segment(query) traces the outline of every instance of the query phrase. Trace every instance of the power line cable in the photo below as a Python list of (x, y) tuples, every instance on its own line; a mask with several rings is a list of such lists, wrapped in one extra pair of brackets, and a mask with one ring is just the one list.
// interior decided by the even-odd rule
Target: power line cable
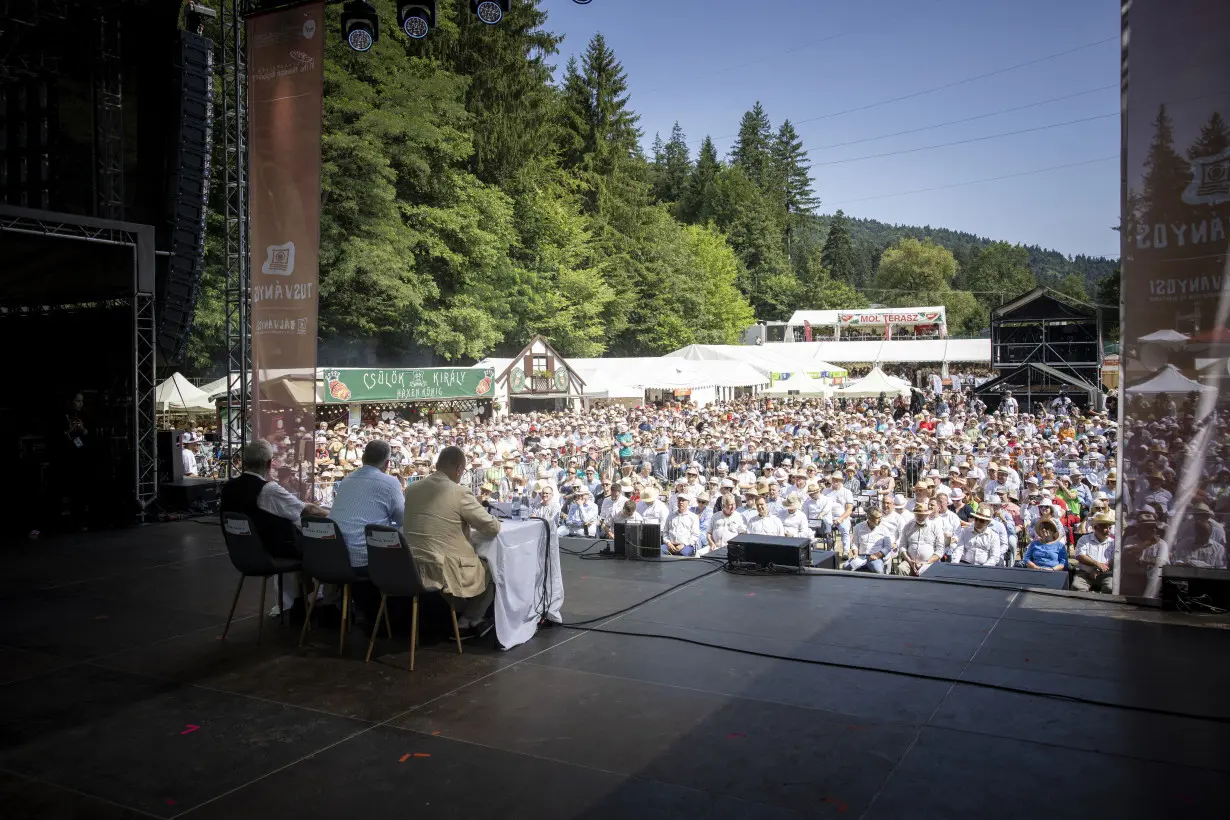
[(814, 163), (813, 167), (829, 166), (915, 153), (949, 147), (964, 145), (1023, 134), (1037, 132), (1084, 123), (1107, 119), (1120, 116), (1120, 111), (1112, 113), (1006, 132), (944, 143), (851, 158)]
[[(799, 120), (791, 120), (795, 126), (823, 120), (884, 106), (972, 83), (1056, 59), (1110, 42), (1119, 42), (1119, 37), (1115, 36), (1087, 43), (1083, 45), (1003, 68), (926, 89), (855, 107)], [(713, 138), (714, 142), (737, 137), (736, 133)]]
[(1119, 88), (1118, 83), (1084, 91), (1057, 97), (1051, 99), (1005, 109), (989, 113), (941, 123), (862, 139), (824, 145), (808, 150), (813, 151), (826, 150), (853, 145), (937, 129), (953, 125), (966, 123), (1042, 106), (1099, 92)]
[(1119, 159), (1119, 154), (1098, 158), (992, 177), (962, 182), (860, 198), (827, 203), (826, 206), (832, 206), (863, 202), (949, 189), (983, 183), (999, 181), (1088, 165), (1096, 163)]

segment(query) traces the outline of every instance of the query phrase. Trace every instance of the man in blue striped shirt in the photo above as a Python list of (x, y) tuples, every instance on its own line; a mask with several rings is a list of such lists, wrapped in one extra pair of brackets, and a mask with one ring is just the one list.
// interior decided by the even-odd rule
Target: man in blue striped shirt
[(338, 525), (350, 553), (350, 562), (353, 567), (365, 567), (369, 564), (364, 527), (369, 524), (400, 527), (404, 518), (404, 499), (402, 486), (396, 478), (388, 474), (391, 453), (389, 444), (382, 440), (373, 440), (366, 445), (362, 457), (363, 466), (336, 484), (334, 501), (329, 517)]

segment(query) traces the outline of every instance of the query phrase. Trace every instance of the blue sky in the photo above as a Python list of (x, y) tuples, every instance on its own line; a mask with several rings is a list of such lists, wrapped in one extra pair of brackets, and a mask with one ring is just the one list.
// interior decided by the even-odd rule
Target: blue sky
[[(720, 153), (728, 152), (741, 115), (760, 99), (776, 127), (786, 117), (795, 122), (811, 157), (822, 214), (841, 208), (851, 215), (896, 223), (939, 226), (1059, 250), (1067, 254), (1118, 255), (1119, 178), (1119, 4), (1108, 0), (860, 0), (851, 3), (832, 0), (596, 0), (584, 6), (566, 0), (545, 0), (550, 29), (566, 36), (558, 61), (560, 71), (569, 56), (582, 53), (590, 37), (601, 30), (625, 67), (647, 147), (657, 131), (666, 138), (678, 119), (695, 149), (706, 133), (714, 137)], [(850, 113), (828, 116), (1074, 50), (1070, 53), (954, 87)], [(1058, 127), (869, 160), (859, 158), (1054, 125)], [(979, 119), (881, 139), (873, 138), (973, 117)], [(908, 192), (1019, 174), (1026, 175), (920, 193)], [(984, 115), (1028, 105), (1032, 107), (991, 116)]]

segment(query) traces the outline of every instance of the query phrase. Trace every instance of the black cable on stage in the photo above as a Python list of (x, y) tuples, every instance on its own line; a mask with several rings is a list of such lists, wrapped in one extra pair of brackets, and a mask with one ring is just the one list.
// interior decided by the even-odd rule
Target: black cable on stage
[(598, 539), (582, 550), (571, 550), (566, 548), (561, 545), (559, 548), (561, 553), (562, 553), (574, 556), (581, 556), (587, 554), (595, 547), (601, 544), (611, 543), (606, 539)]
[(1088, 698), (1035, 691), (1023, 688), (930, 674), (803, 658), (719, 645), (693, 639), (659, 634), (594, 628), (580, 625), (586, 621), (573, 624), (563, 623), (558, 626), (586, 632), (670, 640), (702, 647), (769, 659), (857, 671), (873, 672), (923, 680), (967, 686), (1088, 705), (1112, 708), (1161, 716), (1230, 724), (1230, 716), (1208, 715), (1151, 707), (1109, 702)]
[[(607, 615), (569, 623), (561, 623), (557, 626), (578, 631), (670, 640), (702, 647), (769, 659), (857, 671), (875, 672), (923, 680), (968, 686), (1082, 704), (1164, 716), (1230, 724), (1230, 716), (1207, 715), (1150, 707), (1116, 703), (1081, 697), (1042, 692), (1016, 687), (915, 672), (910, 672), (830, 661), (817, 660), (737, 648), (676, 636), (618, 630), (594, 628), (586, 625), (612, 619), (650, 603), (681, 588), (723, 571), (733, 574), (765, 576), (800, 573), (758, 572), (731, 568), (724, 560), (702, 556), (698, 560), (721, 564), (714, 569), (675, 585), (644, 600)], [(958, 585), (1002, 589), (1007, 591), (1067, 597), (1049, 590), (1016, 588), (1007, 586), (953, 581), (939, 581)], [(1126, 602), (1106, 601), (1128, 605)], [(848, 573), (852, 578), (859, 573)]]

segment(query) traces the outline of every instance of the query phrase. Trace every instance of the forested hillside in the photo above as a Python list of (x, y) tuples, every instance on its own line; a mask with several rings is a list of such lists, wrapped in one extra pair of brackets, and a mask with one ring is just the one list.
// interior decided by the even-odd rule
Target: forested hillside
[[(785, 112), (768, 112), (758, 103), (739, 120), (739, 135), (727, 157), (706, 136), (693, 153), (684, 123), (653, 140), (650, 152), (625, 71), (611, 43), (596, 35), (579, 59), (555, 66), (559, 45), (540, 0), (519, 0), (499, 26), (485, 26), (453, 3), (440, 4), (436, 27), (428, 39), (414, 42), (390, 32), (369, 53), (355, 54), (340, 40), (338, 14), (328, 15), (324, 102), (320, 295), (321, 355), (332, 363), (396, 364), (465, 362), (515, 351), (534, 333), (547, 335), (565, 356), (659, 354), (691, 343), (733, 343), (754, 319), (783, 319), (799, 308), (855, 308), (874, 302), (892, 305), (947, 304), (952, 333), (975, 333), (985, 327), (989, 309), (1045, 280), (1083, 297), (1113, 261), (1073, 259), (943, 229), (901, 227), (815, 214), (823, 208), (824, 180), (813, 178), (806, 149)], [(224, 360), (221, 173), (215, 175), (203, 285), (187, 370), (215, 373)], [(373, 0), (384, 20), (396, 18), (393, 0)]]

